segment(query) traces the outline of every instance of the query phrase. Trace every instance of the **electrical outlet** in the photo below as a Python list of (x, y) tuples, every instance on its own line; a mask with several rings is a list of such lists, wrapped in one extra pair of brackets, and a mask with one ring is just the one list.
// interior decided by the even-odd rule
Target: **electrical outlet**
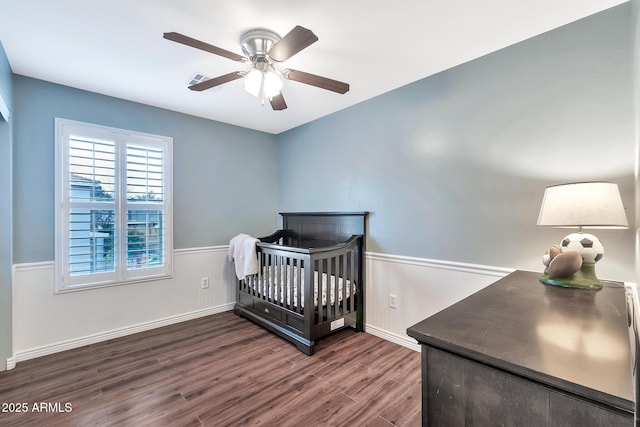
[(393, 308), (397, 308), (397, 298), (395, 294), (389, 294), (389, 307)]
[(201, 278), (201, 287), (202, 289), (206, 289), (209, 288), (209, 278), (207, 277), (203, 277), (205, 278)]

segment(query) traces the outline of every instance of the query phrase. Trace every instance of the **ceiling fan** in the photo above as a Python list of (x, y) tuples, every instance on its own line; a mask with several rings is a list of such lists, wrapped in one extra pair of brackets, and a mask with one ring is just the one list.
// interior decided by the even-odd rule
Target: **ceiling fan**
[(342, 94), (349, 92), (349, 84), (324, 77), (288, 68), (281, 70), (276, 69), (276, 65), (281, 63), (312, 44), (318, 40), (317, 36), (310, 30), (297, 25), (283, 37), (270, 30), (260, 28), (247, 31), (242, 36), (240, 42), (244, 56), (235, 53), (201, 41), (176, 32), (167, 32), (162, 36), (166, 39), (179, 43), (239, 62), (251, 62), (251, 67), (245, 71), (236, 71), (191, 85), (189, 89), (196, 91), (203, 91), (244, 77), (245, 90), (259, 98), (264, 106), (264, 100), (268, 98), (273, 110), (283, 110), (288, 108), (281, 92), (283, 82), (281, 76), (287, 79)]

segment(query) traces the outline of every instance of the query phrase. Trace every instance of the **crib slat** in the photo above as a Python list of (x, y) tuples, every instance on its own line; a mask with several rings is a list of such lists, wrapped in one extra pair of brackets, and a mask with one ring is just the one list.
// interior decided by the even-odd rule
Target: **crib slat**
[(278, 305), (282, 307), (284, 306), (284, 301), (286, 293), (285, 289), (288, 289), (285, 287), (287, 284), (287, 258), (281, 255), (280, 260), (280, 283), (278, 286)]
[(262, 280), (257, 284), (256, 291), (256, 296), (261, 298), (264, 293), (263, 288), (265, 285), (266, 281), (268, 281), (269, 271), (269, 260), (270, 256), (269, 254), (265, 254), (264, 261), (264, 274)]
[(270, 262), (271, 269), (270, 280), (267, 288), (265, 291), (265, 299), (269, 300), (270, 302), (273, 297), (274, 284), (277, 279), (277, 255), (271, 255), (271, 264)]
[[(318, 273), (318, 280), (323, 288), (322, 293), (318, 295), (319, 303), (318, 301), (319, 307), (321, 303), (323, 308), (324, 308), (323, 313), (322, 321), (327, 321), (329, 317), (330, 305), (330, 296), (329, 292), (330, 288), (329, 282), (327, 280), (323, 280), (323, 271), (326, 278), (327, 264), (328, 259), (322, 259), (322, 272)], [(326, 296), (326, 304), (324, 300), (320, 301), (321, 295)]]
[(286, 263), (285, 257), (279, 255), (278, 270), (278, 286), (276, 286), (276, 299), (275, 303), (280, 306), (282, 306), (282, 285), (283, 287), (286, 280), (287, 274), (284, 269), (287, 268)]
[(259, 253), (258, 251), (258, 271), (254, 279), (251, 284), (252, 285), (250, 289), (251, 289), (250, 293), (251, 295), (255, 295), (255, 290), (258, 285), (262, 280), (262, 270), (264, 263), (264, 253), (260, 251)]
[(318, 297), (318, 307), (321, 314), (320, 318), (320, 322), (323, 322), (327, 320), (327, 310), (328, 306), (325, 302), (323, 296), (326, 296), (327, 294), (326, 280), (323, 280), (323, 272), (326, 272), (326, 259), (322, 259), (320, 262), (320, 269), (316, 271), (318, 271), (316, 280), (317, 280), (319, 288)]
[(287, 266), (286, 257), (282, 256), (280, 258), (280, 270), (279, 268), (280, 282), (278, 288), (278, 296), (277, 302), (279, 306), (284, 306), (285, 293), (286, 285), (286, 270)]
[(287, 308), (291, 310), (294, 308), (293, 299), (294, 301), (294, 288), (295, 284), (294, 277), (294, 271), (296, 263), (296, 260), (292, 258), (290, 261), (288, 279), (288, 284), (287, 288), (289, 292), (287, 304)]
[(268, 290), (273, 279), (273, 255), (269, 254), (267, 258), (268, 268), (267, 276), (265, 282), (264, 280), (263, 286), (261, 292), (261, 296), (263, 300), (266, 299), (266, 295), (268, 295)]
[(332, 309), (331, 294), (333, 290), (332, 287), (330, 278), (331, 268), (332, 267), (330, 258), (325, 259), (326, 266), (325, 275), (322, 281), (326, 282), (326, 319), (327, 321), (331, 320), (332, 316)]
[(271, 281), (270, 279), (269, 285), (266, 291), (266, 295), (267, 300), (271, 301), (272, 300), (274, 295), (273, 296), (275, 285), (276, 280), (277, 282), (277, 277), (278, 265), (277, 267), (278, 258), (276, 255), (272, 255), (272, 261), (271, 265), (272, 269), (272, 273), (270, 277)]
[(315, 282), (314, 287), (317, 288), (317, 293), (315, 293), (314, 298), (317, 296), (317, 301), (316, 301), (318, 309), (318, 323), (324, 322), (325, 311), (324, 313), (321, 298), (323, 291), (324, 291), (323, 284), (317, 272), (321, 272), (323, 265), (321, 260), (317, 262), (317, 266), (318, 266), (312, 274), (314, 275), (313, 281)]
[(289, 304), (288, 303), (288, 290), (291, 288), (290, 277), (291, 262), (292, 262), (291, 258), (285, 257), (284, 260), (283, 280), (282, 295), (282, 306), (288, 308)]
[(331, 296), (332, 288), (330, 279), (331, 265), (331, 260), (327, 258), (324, 261), (324, 265), (325, 269), (321, 279), (326, 289), (325, 293), (326, 297), (325, 312), (325, 321), (330, 320), (332, 315), (331, 313), (332, 309)]
[(253, 295), (255, 296), (259, 292), (259, 288), (261, 284), (265, 279), (264, 278), (265, 270), (264, 272), (264, 267), (266, 264), (266, 255), (265, 253), (261, 253), (259, 259), (259, 267), (258, 276), (254, 284), (252, 294)]
[(268, 268), (268, 259), (269, 255), (267, 254), (263, 254), (262, 260), (261, 271), (261, 279), (260, 281), (256, 283), (255, 292), (259, 295), (263, 294), (262, 293), (261, 287), (264, 286), (265, 281), (267, 280), (268, 272), (266, 269)]
[[(328, 287), (331, 287), (331, 283), (332, 279), (334, 284), (332, 289), (328, 296), (331, 305), (332, 315), (328, 320), (334, 319), (338, 316), (337, 307), (339, 298), (338, 289), (338, 281), (335, 275), (335, 257), (331, 257), (329, 264), (329, 272), (327, 275), (327, 279)], [(333, 296), (333, 300), (330, 300), (331, 296)]]
[(302, 304), (301, 300), (302, 296), (301, 288), (302, 280), (302, 270), (305, 266), (304, 265), (304, 261), (300, 260), (299, 263), (297, 271), (296, 291), (297, 293), (297, 304), (296, 308), (298, 313), (302, 313)]
[(275, 256), (275, 267), (276, 273), (274, 279), (275, 279), (270, 293), (273, 303), (277, 305), (279, 304), (279, 289), (281, 284), (282, 264), (282, 256)]
[[(355, 257), (354, 251), (353, 250), (349, 252), (348, 267), (348, 273), (351, 283), (352, 288), (351, 289), (349, 300), (349, 307), (351, 312), (355, 311), (355, 303), (356, 299), (355, 292), (353, 292), (353, 284), (356, 284), (358, 279), (356, 278)], [(356, 297), (360, 298), (360, 294)]]
[(271, 302), (273, 298), (274, 286), (275, 283), (277, 279), (277, 257), (276, 255), (272, 255), (271, 264), (272, 272), (271, 270), (270, 280), (269, 284), (266, 290), (265, 296), (267, 300)]
[(282, 280), (283, 257), (278, 255), (277, 260), (277, 281), (275, 285), (274, 294), (274, 298), (275, 298), (274, 302), (276, 305), (280, 305), (281, 290), (282, 282), (283, 278)]
[(338, 270), (338, 276), (342, 281), (342, 290), (340, 302), (341, 312), (342, 316), (345, 316), (347, 314), (346, 309), (346, 291), (348, 286), (351, 286), (351, 282), (348, 279), (344, 273), (344, 255), (340, 255), (338, 261), (339, 265)]
[(289, 285), (288, 276), (288, 270), (290, 262), (290, 259), (283, 255), (282, 260), (282, 281), (280, 291), (281, 292), (280, 299), (280, 305), (286, 308), (287, 304), (287, 290)]
[(323, 298), (322, 304), (324, 309), (323, 321), (329, 320), (330, 316), (330, 294), (331, 288), (330, 283), (328, 279), (327, 274), (329, 270), (329, 260), (325, 258), (323, 261), (323, 268), (322, 272), (325, 274), (319, 274), (318, 280), (321, 281), (323, 288), (323, 295), (325, 296), (326, 300)]

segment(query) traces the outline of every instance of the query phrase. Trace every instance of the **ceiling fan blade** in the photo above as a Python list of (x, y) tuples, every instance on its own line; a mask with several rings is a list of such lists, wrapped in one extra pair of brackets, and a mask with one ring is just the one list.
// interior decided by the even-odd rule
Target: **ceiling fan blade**
[(222, 84), (241, 78), (245, 73), (238, 71), (237, 71), (214, 78), (189, 86), (189, 89), (195, 91), (203, 91)]
[(276, 111), (283, 110), (287, 108), (287, 105), (283, 97), (281, 92), (279, 92), (279, 93), (271, 98), (270, 99), (270, 103), (272, 107), (272, 109)]
[(269, 57), (274, 61), (281, 62), (286, 60), (318, 40), (318, 38), (312, 31), (300, 26), (296, 26), (280, 40), (276, 44), (272, 46), (268, 53)]
[(282, 73), (287, 79), (310, 85), (342, 94), (348, 92), (350, 88), (349, 84), (335, 80), (320, 76), (296, 70), (286, 69)]
[(209, 44), (176, 32), (168, 32), (163, 35), (165, 39), (169, 40), (218, 55), (238, 62), (244, 62), (248, 60), (243, 56)]

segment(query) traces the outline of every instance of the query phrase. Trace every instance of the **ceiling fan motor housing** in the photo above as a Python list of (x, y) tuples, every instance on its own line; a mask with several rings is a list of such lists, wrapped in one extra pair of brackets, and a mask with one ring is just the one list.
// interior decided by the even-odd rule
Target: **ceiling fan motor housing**
[(276, 32), (261, 28), (250, 30), (243, 34), (241, 38), (241, 43), (242, 49), (245, 54), (257, 68), (261, 70), (267, 68), (271, 61), (268, 57), (267, 53), (275, 43), (276, 43), (282, 39)]

